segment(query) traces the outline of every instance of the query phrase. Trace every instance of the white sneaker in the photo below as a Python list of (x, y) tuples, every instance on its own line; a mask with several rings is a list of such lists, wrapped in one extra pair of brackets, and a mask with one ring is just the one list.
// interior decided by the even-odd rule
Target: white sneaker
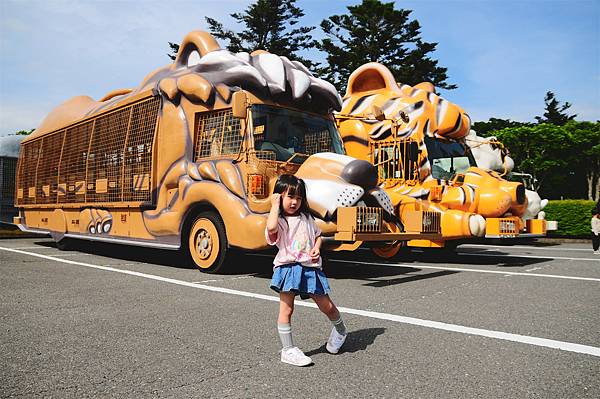
[(306, 366), (312, 363), (312, 359), (304, 354), (298, 347), (291, 347), (281, 351), (281, 362), (282, 362), (297, 366)]
[(600, 255), (600, 251), (598, 250), (597, 250), (593, 252), (595, 255)]
[(344, 335), (339, 334), (335, 328), (335, 326), (332, 330), (327, 343), (326, 348), (329, 353), (333, 354), (337, 354), (344, 343), (348, 334)]

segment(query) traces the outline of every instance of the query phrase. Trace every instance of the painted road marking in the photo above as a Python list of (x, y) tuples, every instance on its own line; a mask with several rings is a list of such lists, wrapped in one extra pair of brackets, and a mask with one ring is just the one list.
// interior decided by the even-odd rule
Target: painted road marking
[[(494, 257), (527, 258), (543, 259), (552, 260), (552, 259), (569, 260), (588, 261), (592, 261), (599, 262), (600, 258), (580, 258), (570, 257), (548, 256), (530, 255), (508, 254), (498, 254), (472, 253), (456, 251), (456, 256), (471, 256)], [(411, 252), (416, 253), (423, 253), (425, 249), (421, 248), (414, 247)], [(360, 250), (364, 250), (367, 251), (371, 249), (367, 248), (360, 248)]]
[[(406, 267), (416, 269), (428, 269), (453, 271), (472, 272), (479, 273), (500, 274), (506, 276), (518, 276), (539, 277), (563, 279), (600, 282), (600, 278), (581, 277), (560, 275), (542, 274), (519, 272), (498, 271), (481, 269), (459, 268), (436, 266), (431, 266), (393, 263), (367, 262), (363, 261), (328, 258), (328, 261), (333, 262), (359, 264), (381, 266)], [(273, 257), (272, 255), (262, 254), (247, 254), (252, 256)]]
[(585, 261), (589, 261), (600, 262), (600, 258), (577, 258), (571, 257), (549, 256), (526, 255), (506, 254), (484, 254), (482, 253), (476, 254), (461, 252), (456, 255), (461, 256), (471, 256), (494, 257), (502, 257), (521, 258), (525, 258), (544, 259), (551, 260), (555, 259), (560, 260), (570, 260)]
[(514, 249), (537, 250), (542, 250), (565, 251), (579, 251), (590, 252), (592, 249), (584, 248), (573, 248), (554, 246), (541, 247), (529, 246), (516, 246), (508, 245), (504, 246), (498, 245), (476, 244), (460, 244), (458, 248), (464, 247), (479, 248), (483, 247), (484, 248), (499, 248)]
[(600, 278), (579, 277), (573, 276), (557, 275), (533, 273), (517, 272), (499, 271), (478, 269), (445, 267), (433, 266), (416, 265), (393, 263), (364, 262), (360, 261), (355, 261), (336, 259), (330, 258), (327, 260), (337, 262), (384, 266), (397, 266), (418, 269), (430, 269), (441, 270), (458, 271), (482, 273), (497, 274), (508, 276), (518, 276), (539, 277), (563, 279), (587, 281), (593, 281), (600, 282)]
[(57, 248), (53, 246), (44, 246), (40, 245), (40, 246), (20, 247), (11, 248), (14, 249), (23, 250), (30, 249), (52, 249), (56, 250)]
[[(548, 339), (470, 327), (390, 314), (343, 307), (338, 307), (339, 311), (343, 313), (413, 325), (441, 330), (485, 337), (543, 347), (600, 357), (600, 348), (586, 345)], [(74, 265), (125, 274), (168, 283), (215, 292), (275, 302), (279, 302), (279, 297), (205, 285), (143, 273), (74, 261), (8, 248), (0, 247), (0, 250), (8, 251)], [(307, 307), (317, 308), (316, 304), (298, 301), (295, 305)]]

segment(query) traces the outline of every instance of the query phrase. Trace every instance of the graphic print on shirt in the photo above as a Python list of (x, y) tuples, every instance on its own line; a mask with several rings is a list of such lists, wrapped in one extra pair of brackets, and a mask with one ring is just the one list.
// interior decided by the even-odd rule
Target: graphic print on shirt
[(291, 245), (291, 252), (297, 261), (301, 258), (303, 253), (309, 252), (311, 248), (310, 241), (306, 228), (306, 227), (303, 223), (294, 236)]

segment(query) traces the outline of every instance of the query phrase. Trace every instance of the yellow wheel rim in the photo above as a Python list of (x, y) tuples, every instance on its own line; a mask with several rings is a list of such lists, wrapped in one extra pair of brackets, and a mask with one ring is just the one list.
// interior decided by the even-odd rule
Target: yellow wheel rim
[(214, 263), (218, 256), (220, 248), (219, 236), (215, 226), (209, 219), (204, 218), (200, 218), (193, 224), (189, 237), (189, 246), (190, 254), (198, 267), (204, 269), (210, 268)]

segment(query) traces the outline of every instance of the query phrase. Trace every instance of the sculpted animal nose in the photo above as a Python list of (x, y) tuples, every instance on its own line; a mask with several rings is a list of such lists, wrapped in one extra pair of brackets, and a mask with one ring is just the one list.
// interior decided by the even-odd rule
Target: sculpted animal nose
[(354, 160), (347, 164), (342, 171), (341, 177), (349, 183), (357, 185), (366, 190), (367, 190), (376, 186), (378, 179), (377, 170), (375, 166), (368, 162), (363, 160)]

